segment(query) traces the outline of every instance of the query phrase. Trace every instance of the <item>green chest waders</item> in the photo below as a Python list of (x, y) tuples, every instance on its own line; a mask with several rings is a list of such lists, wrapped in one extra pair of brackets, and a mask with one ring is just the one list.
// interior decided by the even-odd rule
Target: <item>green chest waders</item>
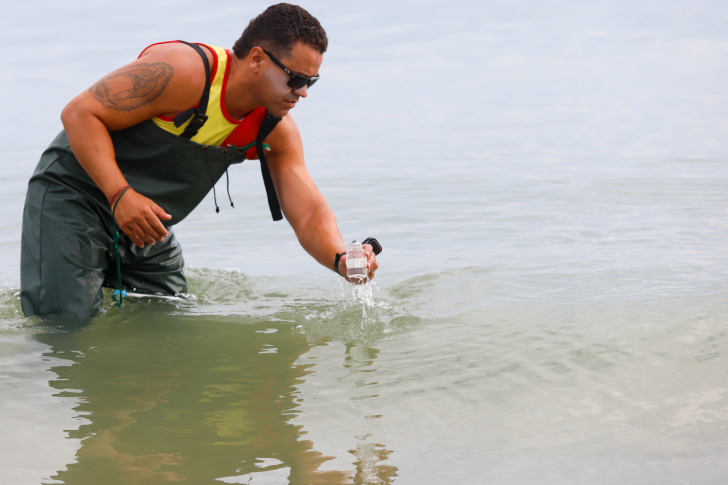
[[(71, 313), (83, 318), (89, 318), (97, 312), (102, 302), (101, 286), (119, 287), (113, 252), (114, 223), (107, 199), (82, 168), (71, 151), (65, 132), (61, 132), (44, 153), (29, 183), (23, 217), (21, 252), (21, 305), (26, 316)], [(126, 129), (110, 133), (114, 146), (117, 164), (133, 189), (154, 201), (173, 217), (162, 223), (168, 228), (184, 219), (202, 200), (231, 164), (241, 163), (245, 158), (242, 150), (203, 145), (165, 131), (149, 120)], [(118, 243), (121, 261), (122, 285), (129, 290), (155, 294), (174, 295), (186, 292), (182, 251), (171, 230), (164, 241), (138, 248), (123, 233)], [(282, 217), (263, 152), (262, 142), (280, 119), (269, 114), (260, 129), (256, 141), (269, 202), (274, 220)], [(202, 99), (199, 107), (207, 107), (207, 99)], [(210, 93), (207, 85), (204, 96)]]

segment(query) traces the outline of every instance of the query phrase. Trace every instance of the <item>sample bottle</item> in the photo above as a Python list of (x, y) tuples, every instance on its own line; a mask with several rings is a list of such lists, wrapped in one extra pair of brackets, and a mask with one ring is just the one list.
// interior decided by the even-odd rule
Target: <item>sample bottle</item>
[(350, 279), (354, 278), (358, 279), (362, 279), (366, 278), (368, 271), (366, 264), (367, 260), (364, 249), (362, 247), (362, 243), (356, 241), (352, 241), (348, 245), (346, 262), (347, 270), (347, 275)]

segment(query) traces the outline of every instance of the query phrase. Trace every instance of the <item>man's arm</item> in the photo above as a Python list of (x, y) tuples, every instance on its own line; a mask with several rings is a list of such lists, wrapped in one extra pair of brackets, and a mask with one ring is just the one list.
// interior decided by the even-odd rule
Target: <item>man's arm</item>
[[(123, 187), (128, 184), (116, 163), (113, 145), (108, 131), (123, 129), (162, 114), (176, 113), (187, 109), (198, 101), (204, 88), (205, 80), (204, 66), (198, 54), (183, 43), (151, 47), (144, 56), (109, 74), (74, 99), (64, 108), (61, 117), (73, 153), (84, 169), (109, 200)], [(160, 220), (168, 220), (172, 217), (151, 200), (129, 189), (117, 204), (115, 218), (119, 226), (135, 244), (141, 247), (162, 240), (168, 234)]]
[[(282, 210), (295, 232), (303, 248), (322, 265), (332, 270), (336, 254), (346, 251), (335, 217), (327, 202), (316, 186), (305, 165), (301, 137), (293, 118), (289, 114), (282, 119), (265, 141), (271, 146), (271, 152), (266, 156)], [(369, 280), (373, 277), (378, 267), (378, 263), (370, 245), (364, 245), (369, 271)], [(342, 256), (338, 270), (346, 279), (346, 256)]]

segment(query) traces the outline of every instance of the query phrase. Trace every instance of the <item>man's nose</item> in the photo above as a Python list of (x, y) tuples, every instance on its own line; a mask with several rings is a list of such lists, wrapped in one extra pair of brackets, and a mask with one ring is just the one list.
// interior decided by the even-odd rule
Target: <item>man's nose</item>
[(293, 90), (293, 93), (299, 96), (304, 98), (307, 97), (307, 85), (304, 85), (304, 86), (298, 89)]

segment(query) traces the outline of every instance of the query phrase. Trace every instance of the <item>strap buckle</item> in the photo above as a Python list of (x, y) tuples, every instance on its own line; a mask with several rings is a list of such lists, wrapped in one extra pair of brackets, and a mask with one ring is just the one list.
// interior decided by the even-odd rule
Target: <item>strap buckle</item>
[[(174, 123), (177, 128), (178, 127), (185, 123), (189, 119), (189, 123), (181, 135), (183, 138), (190, 139), (196, 135), (208, 119), (206, 113), (197, 108), (193, 108), (193, 109), (183, 112), (174, 117)], [(193, 118), (190, 118), (191, 114)]]
[(209, 117), (204, 113), (200, 112), (195, 109), (193, 113), (193, 117), (190, 119), (189, 123), (185, 129), (184, 134), (185, 137), (189, 136), (188, 140), (195, 136), (198, 132), (201, 127), (205, 124)]

